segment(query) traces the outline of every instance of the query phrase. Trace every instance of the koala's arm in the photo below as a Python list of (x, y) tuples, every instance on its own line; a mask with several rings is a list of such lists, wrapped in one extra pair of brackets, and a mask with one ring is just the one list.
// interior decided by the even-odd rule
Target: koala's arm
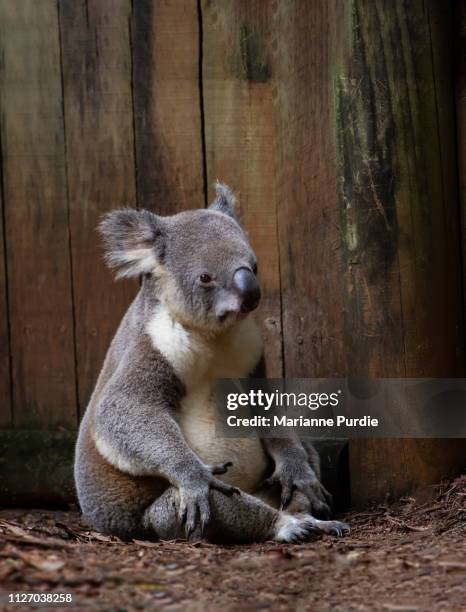
[[(320, 460), (318, 454), (312, 445), (307, 442), (303, 443), (295, 436), (288, 438), (263, 438), (261, 442), (266, 452), (271, 458), (275, 465), (274, 474), (264, 481), (263, 486), (268, 487), (278, 485), (281, 489), (281, 507), (285, 508), (289, 505), (295, 491), (299, 491), (306, 502), (306, 511), (312, 511), (323, 516), (328, 516), (330, 512), (331, 497), (320, 481)], [(266, 379), (265, 362), (263, 355), (249, 378)]]
[(129, 352), (106, 386), (98, 402), (93, 420), (93, 435), (98, 449), (108, 461), (121, 470), (136, 476), (157, 476), (165, 479), (180, 490), (180, 512), (189, 532), (194, 529), (199, 515), (202, 526), (207, 523), (209, 516), (208, 494), (211, 487), (229, 495), (236, 489), (216, 479), (213, 474), (224, 473), (229, 465), (206, 466), (188, 445), (173, 415), (184, 392), (181, 384), (169, 367), (150, 347), (138, 346)]

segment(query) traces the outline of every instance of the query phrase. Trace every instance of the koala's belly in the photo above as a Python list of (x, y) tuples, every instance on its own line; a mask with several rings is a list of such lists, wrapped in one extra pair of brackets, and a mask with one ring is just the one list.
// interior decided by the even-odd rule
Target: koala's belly
[(182, 401), (178, 422), (188, 444), (206, 464), (215, 464), (230, 461), (234, 464), (225, 475), (217, 476), (223, 481), (239, 487), (246, 492), (252, 493), (267, 475), (270, 467), (268, 458), (259, 439), (255, 438), (221, 438), (215, 436), (215, 407), (213, 399), (207, 394), (200, 392), (193, 392), (185, 397)]

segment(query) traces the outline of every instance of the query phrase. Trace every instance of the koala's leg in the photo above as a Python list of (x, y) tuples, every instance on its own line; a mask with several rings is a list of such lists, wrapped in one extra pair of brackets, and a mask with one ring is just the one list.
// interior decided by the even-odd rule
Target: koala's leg
[[(275, 525), (278, 517), (278, 512), (259, 500), (243, 492), (230, 497), (212, 489), (209, 495), (210, 509), (210, 519), (204, 535), (210, 541), (225, 541), (246, 542), (261, 541), (273, 538)], [(143, 524), (146, 529), (151, 527), (161, 539), (185, 538), (185, 528), (179, 515), (179, 494), (176, 488), (170, 486), (146, 511)], [(193, 538), (199, 538), (201, 535), (199, 526), (193, 534)]]
[(156, 479), (150, 478), (135, 478), (123, 473), (112, 466), (99, 454), (90, 436), (84, 421), (78, 440), (75, 467), (75, 481), (79, 500), (85, 524), (98, 531), (118, 536), (123, 539), (142, 538), (147, 536), (142, 527), (142, 520), (143, 514), (148, 505), (165, 490), (166, 484)]
[[(206, 529), (204, 537), (213, 542), (229, 542), (248, 543), (272, 540), (287, 542), (297, 542), (307, 540), (312, 533), (319, 531), (340, 535), (348, 529), (346, 525), (332, 521), (320, 521), (309, 515), (298, 516), (278, 511), (257, 498), (243, 492), (230, 497), (212, 489), (209, 496), (211, 517)], [(162, 539), (185, 538), (185, 528), (179, 516), (179, 495), (177, 489), (170, 487), (145, 511), (143, 522), (145, 529), (153, 529), (158, 537)], [(202, 536), (199, 528), (193, 534), (194, 539)]]

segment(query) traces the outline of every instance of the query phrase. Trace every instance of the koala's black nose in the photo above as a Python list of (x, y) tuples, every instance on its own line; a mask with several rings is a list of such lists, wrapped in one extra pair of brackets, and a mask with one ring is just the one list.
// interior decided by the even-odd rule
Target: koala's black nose
[(233, 277), (233, 284), (241, 299), (241, 311), (245, 313), (253, 311), (259, 304), (261, 293), (259, 285), (253, 272), (247, 268), (241, 268), (237, 269)]

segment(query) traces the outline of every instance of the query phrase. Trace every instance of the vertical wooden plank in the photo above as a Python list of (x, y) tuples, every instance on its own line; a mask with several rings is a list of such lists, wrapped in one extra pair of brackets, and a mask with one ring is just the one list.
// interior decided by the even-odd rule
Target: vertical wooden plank
[(256, 319), (260, 322), (266, 347), (265, 356), (267, 375), (277, 377), (283, 376), (279, 260), (277, 233), (277, 195), (275, 175), (275, 159), (276, 149), (274, 123), (274, 87), (270, 62), (269, 35), (271, 27), (271, 3), (254, 0), (227, 1), (212, 3), (206, 0), (201, 3), (202, 9), (203, 55), (202, 80), (205, 120), (205, 141), (208, 184), (210, 188), (217, 177), (239, 192), (240, 216), (257, 255), (263, 297)]
[(3, 198), (0, 190), (0, 396), (2, 399), (0, 406), (0, 427), (10, 427), (12, 423), (11, 384), (10, 359), (9, 318), (9, 314), (7, 293), (6, 253), (4, 219)]
[[(455, 118), (455, 89), (454, 70), (455, 66), (454, 7), (453, 3), (445, 3), (428, 0), (425, 4), (427, 14), (432, 60), (432, 77), (435, 88), (435, 108), (439, 145), (437, 157), (441, 172), (441, 182), (446, 241), (447, 257), (447, 267), (450, 261), (455, 261), (453, 273), (460, 277), (462, 272), (461, 255), (461, 201), (458, 187), (462, 178), (458, 172), (457, 125)], [(451, 302), (445, 307), (451, 312), (457, 327), (452, 329), (459, 341), (453, 342), (456, 352), (454, 360), (455, 365), (465, 363), (464, 322), (462, 283), (456, 283), (456, 287), (447, 294), (446, 299)], [(459, 376), (464, 376), (466, 372), (464, 368), (455, 369)]]
[[(449, 6), (441, 10), (431, 2), (391, 3), (352, 0), (344, 4), (337, 4), (337, 60), (334, 76), (336, 116), (335, 120), (338, 143), (338, 184), (344, 270), (345, 344), (348, 374), (372, 376), (448, 377), (461, 376), (463, 372), (462, 335), (459, 292), (460, 282), (455, 176), (451, 171), (455, 156), (451, 138), (453, 106), (442, 88), (451, 88), (450, 66), (451, 56), (442, 44), (451, 15)], [(443, 440), (356, 440), (349, 443), (353, 502), (357, 505), (384, 499), (386, 495), (399, 496), (435, 481), (461, 465), (465, 450), (460, 442)]]
[(274, 110), (276, 130), (278, 218), (283, 318), (285, 371), (287, 377), (337, 377), (345, 374), (345, 363), (343, 347), (343, 307), (341, 293), (341, 267), (339, 247), (340, 242), (336, 187), (335, 148), (332, 107), (332, 56), (335, 40), (331, 36), (331, 27), (334, 22), (331, 2), (302, 2), (285, 1), (272, 3), (273, 19), (271, 27), (272, 71), (274, 86)]
[[(466, 305), (466, 6), (464, 2), (460, 0), (456, 0), (455, 5), (455, 17), (454, 21), (455, 25), (454, 37), (455, 43), (454, 49), (455, 57), (454, 67), (456, 109), (456, 137), (458, 161), (458, 175), (459, 197), (461, 212), (461, 238), (463, 269), (463, 304)], [(466, 309), (463, 314), (466, 318)]]
[(80, 412), (85, 409), (109, 344), (122, 316), (137, 288), (136, 282), (114, 283), (111, 273), (104, 267), (100, 239), (95, 229), (102, 214), (112, 208), (136, 206), (135, 170), (131, 81), (132, 75), (130, 33), (131, 0), (59, 0), (62, 55), (68, 182), (76, 331), (76, 354)]
[[(400, 308), (402, 288), (398, 271), (397, 226), (394, 186), (396, 169), (392, 158), (394, 122), (390, 107), (390, 100), (386, 88), (388, 77), (383, 55), (376, 59), (376, 44), (383, 44), (380, 28), (371, 48), (354, 51), (358, 72), (342, 75), (341, 56), (352, 55), (351, 43), (339, 32), (342, 37), (334, 75), (336, 125), (338, 145), (340, 208), (341, 238), (343, 266), (342, 274), (345, 308), (345, 345), (349, 375), (400, 377), (406, 375), (406, 357), (403, 330), (403, 314)], [(351, 0), (339, 7), (340, 29), (346, 31), (353, 28), (356, 45), (360, 41), (362, 25), (351, 20), (367, 18), (368, 14), (377, 15), (377, 10), (357, 5)], [(394, 91), (394, 96), (401, 96), (407, 105), (409, 101), (407, 91)], [(374, 16), (371, 26), (377, 26), (377, 21)], [(375, 99), (378, 94), (381, 102)]]
[(154, 2), (150, 0), (139, 0), (133, 3), (132, 39), (133, 43), (133, 74), (138, 205), (161, 214), (172, 214), (181, 210), (205, 206), (204, 190), (201, 115), (199, 84), (199, 34), (197, 2), (193, 0), (179, 0), (175, 2)]
[(56, 0), (0, 1), (0, 52), (2, 59), (0, 70), (1, 92), (0, 96), (5, 218), (9, 242), (7, 257), (11, 331), (12, 371), (14, 387), (15, 426), (52, 427), (56, 425), (76, 426), (76, 398), (71, 291), (64, 149), (58, 18)]

